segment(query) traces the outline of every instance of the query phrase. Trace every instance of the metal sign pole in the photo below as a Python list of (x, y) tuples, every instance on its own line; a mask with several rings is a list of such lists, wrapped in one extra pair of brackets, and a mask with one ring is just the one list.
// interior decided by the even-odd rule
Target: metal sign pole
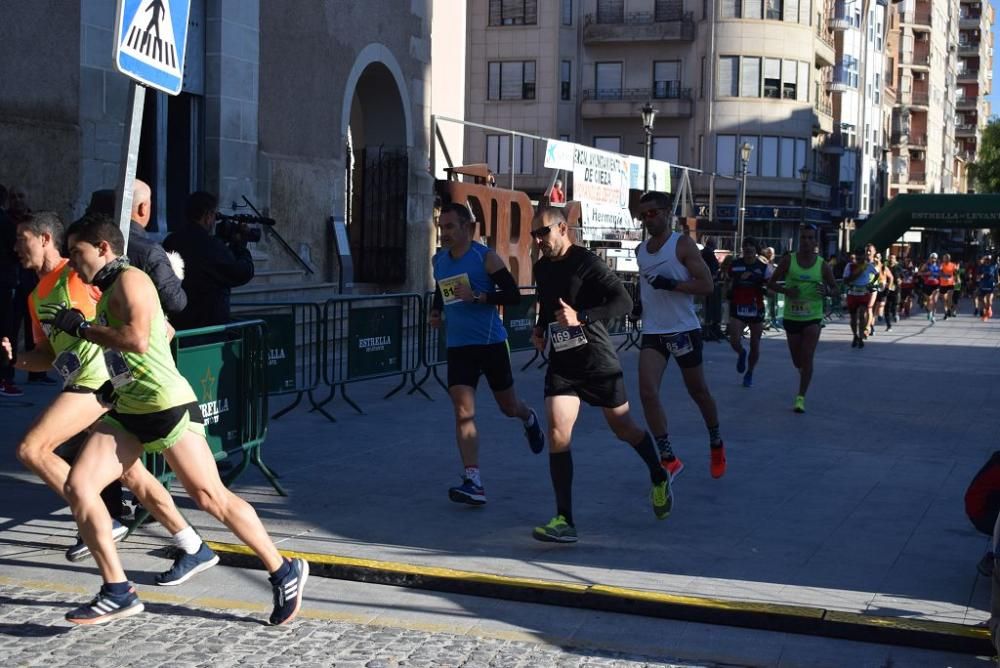
[(119, 226), (124, 237), (126, 250), (128, 245), (133, 197), (133, 193), (139, 148), (146, 91), (145, 87), (132, 81), (130, 87), (128, 108), (123, 139), (123, 146), (121, 163), (123, 170), (116, 189), (116, 202), (118, 202), (118, 216)]

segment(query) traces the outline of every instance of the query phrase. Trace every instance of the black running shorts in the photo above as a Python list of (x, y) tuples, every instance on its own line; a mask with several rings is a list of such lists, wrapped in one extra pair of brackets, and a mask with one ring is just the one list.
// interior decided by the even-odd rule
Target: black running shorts
[(545, 379), (544, 396), (575, 396), (589, 405), (604, 408), (616, 408), (628, 402), (622, 372), (610, 375), (600, 376), (591, 376), (583, 378), (569, 378), (553, 372), (550, 364)]
[(511, 388), (514, 383), (511, 367), (509, 350), (506, 341), (501, 343), (450, 347), (447, 351), (447, 383), (449, 388), (458, 385), (476, 388), (481, 375), (485, 376), (492, 392), (500, 392)]
[(673, 356), (680, 368), (693, 368), (702, 364), (703, 339), (700, 330), (691, 330), (691, 331), (672, 334), (643, 334), (640, 345), (641, 350), (649, 349), (654, 350), (663, 356), (668, 361)]
[(802, 321), (783, 319), (783, 327), (788, 334), (799, 335), (803, 333), (805, 329), (814, 326), (819, 326), (823, 320), (817, 319)]

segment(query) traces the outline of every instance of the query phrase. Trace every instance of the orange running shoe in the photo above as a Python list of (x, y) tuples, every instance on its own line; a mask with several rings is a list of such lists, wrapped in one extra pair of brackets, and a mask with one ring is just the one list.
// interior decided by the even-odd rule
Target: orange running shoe
[(661, 466), (668, 474), (670, 476), (671, 482), (684, 470), (684, 465), (682, 461), (675, 456), (673, 460), (669, 461), (666, 459), (661, 459)]
[(725, 447), (724, 444), (716, 448), (710, 448), (710, 468), (711, 476), (716, 479), (721, 478), (724, 474), (726, 470), (726, 464)]

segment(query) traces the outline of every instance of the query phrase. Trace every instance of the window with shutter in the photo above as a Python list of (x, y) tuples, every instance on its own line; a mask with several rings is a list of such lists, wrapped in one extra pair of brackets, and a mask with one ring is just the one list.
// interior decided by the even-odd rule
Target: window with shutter
[(624, 0), (598, 0), (597, 5), (597, 23), (624, 23)]
[(744, 0), (744, 8), (743, 17), (750, 19), (761, 19), (763, 16), (763, 0)]
[(764, 62), (764, 97), (769, 98), (779, 98), (781, 87), (781, 60), (778, 59), (766, 58)]
[(531, 100), (535, 99), (535, 61), (524, 61), (523, 67), (522, 99)]
[(621, 136), (595, 136), (593, 140), (593, 146), (598, 149), (616, 153), (621, 153)]
[(740, 97), (760, 97), (760, 58), (744, 56), (742, 59), (740, 85)]
[(488, 62), (488, 100), (499, 100), (501, 96), (500, 79), (501, 63), (497, 62)]
[(738, 88), (739, 75), (738, 71), (739, 63), (739, 58), (736, 56), (721, 56), (719, 62), (718, 90), (716, 94), (720, 97), (737, 97), (739, 93)]
[(679, 96), (681, 83), (680, 68), (680, 61), (676, 60), (670, 61), (654, 61), (653, 84), (653, 97), (660, 99), (675, 99)]
[(562, 0), (561, 13), (561, 23), (565, 26), (571, 26), (573, 23), (573, 0)]
[(537, 0), (489, 0), (489, 15), (488, 20), (490, 26), (527, 25), (537, 24)]
[(743, 0), (719, 0), (721, 4), (720, 7), (720, 18), (741, 18), (741, 5)]
[(595, 64), (595, 98), (600, 99), (620, 99), (622, 94), (622, 63), (618, 62), (599, 62)]
[(797, 98), (797, 77), (798, 65), (796, 61), (790, 60), (782, 60), (782, 98), (793, 100)]
[(765, 18), (771, 20), (781, 20), (783, 15), (782, 6), (782, 0), (765, 0)]
[(682, 0), (655, 0), (654, 11), (654, 20), (657, 22), (681, 20), (683, 12), (683, 4)]
[(799, 4), (799, 0), (784, 0), (783, 13), (782, 21), (796, 23), (798, 22)]
[(572, 63), (568, 60), (563, 60), (561, 63), (560, 86), (560, 100), (567, 101), (571, 100), (571, 79)]
[(807, 166), (806, 155), (807, 147), (807, 143), (805, 139), (795, 139), (795, 175), (799, 176), (801, 169)]
[(717, 135), (715, 170), (718, 174), (726, 176), (735, 176), (736, 154), (736, 135)]
[(808, 102), (809, 78), (809, 63), (802, 61), (798, 62), (798, 75), (797, 79), (798, 83), (796, 100)]

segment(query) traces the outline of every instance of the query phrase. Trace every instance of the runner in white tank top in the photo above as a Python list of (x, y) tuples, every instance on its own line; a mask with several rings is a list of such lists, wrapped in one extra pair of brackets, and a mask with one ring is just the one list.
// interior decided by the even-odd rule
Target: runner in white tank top
[(670, 230), (671, 206), (669, 197), (663, 193), (649, 192), (640, 199), (638, 214), (650, 236), (636, 251), (639, 267), (640, 297), (638, 311), (641, 315), (642, 340), (639, 361), (640, 396), (648, 426), (656, 439), (663, 467), (675, 478), (685, 466), (674, 453), (669, 441), (666, 415), (660, 401), (659, 390), (668, 360), (674, 358), (680, 368), (686, 388), (702, 414), (710, 437), (710, 471), (713, 478), (720, 478), (725, 472), (726, 464), (724, 444), (720, 432), (717, 408), (706, 382), (703, 371), (701, 326), (695, 311), (694, 297), (709, 295), (714, 288), (711, 274), (691, 237)]

